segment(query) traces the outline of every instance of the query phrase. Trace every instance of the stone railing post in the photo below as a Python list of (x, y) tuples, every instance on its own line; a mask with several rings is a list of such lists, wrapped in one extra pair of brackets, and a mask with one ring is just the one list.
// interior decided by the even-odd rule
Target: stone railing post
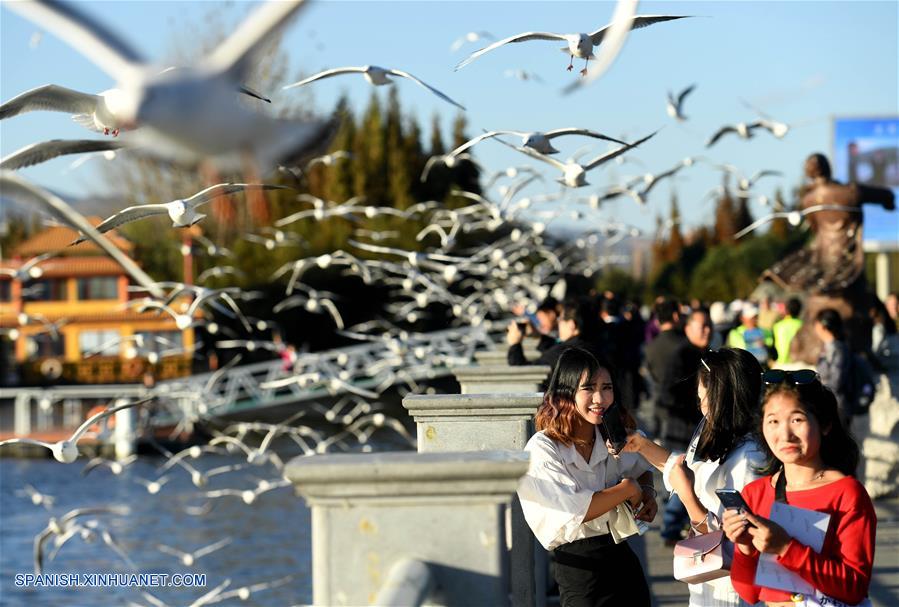
[(462, 394), (515, 393), (531, 393), (540, 391), (543, 383), (549, 375), (551, 368), (547, 366), (472, 365), (452, 368), (452, 372), (460, 384)]
[(426, 564), (434, 585), (427, 604), (452, 606), (509, 605), (509, 563), (504, 541), (506, 512), (521, 477), (528, 469), (528, 455), (522, 452), (492, 451), (487, 452), (338, 454), (294, 458), (287, 466), (285, 474), (312, 509), (313, 603), (320, 606), (373, 605), (386, 582), (395, 578), (396, 564), (407, 559)]
[[(533, 418), (542, 400), (541, 393), (511, 393), (506, 394), (418, 395), (408, 396), (403, 399), (403, 405), (416, 421), (418, 452), (464, 451), (498, 449), (522, 450), (534, 431)], [(547, 570), (545, 551), (537, 543), (525, 520), (517, 496), (513, 500), (510, 512), (510, 529), (511, 541), (510, 552), (512, 604), (516, 607), (545, 605), (546, 574)]]

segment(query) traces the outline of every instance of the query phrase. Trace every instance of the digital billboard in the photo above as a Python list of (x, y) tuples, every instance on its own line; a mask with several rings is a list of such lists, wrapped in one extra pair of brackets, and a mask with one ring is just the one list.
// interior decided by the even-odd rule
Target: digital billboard
[[(899, 196), (899, 116), (889, 117), (841, 117), (833, 119), (833, 148), (832, 153), (834, 178), (841, 182), (854, 182), (890, 188)], [(899, 245), (899, 210), (886, 211), (880, 205), (863, 205), (864, 219), (864, 240)]]

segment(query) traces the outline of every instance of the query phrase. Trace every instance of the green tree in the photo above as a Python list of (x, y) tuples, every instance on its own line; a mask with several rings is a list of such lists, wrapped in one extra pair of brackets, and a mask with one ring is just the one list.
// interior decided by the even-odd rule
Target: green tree
[(667, 243), (666, 252), (665, 256), (667, 261), (674, 261), (679, 260), (683, 252), (684, 242), (680, 227), (681, 217), (676, 194), (672, 192), (671, 199), (670, 222), (670, 236)]
[(396, 87), (390, 87), (386, 127), (387, 165), (389, 190), (389, 197), (394, 208), (405, 209), (414, 203), (412, 195), (412, 187), (413, 179), (417, 179), (418, 175), (413, 175), (410, 169), (410, 161), (402, 126), (402, 113)]
[(714, 230), (716, 243), (730, 243), (734, 242), (734, 236), (737, 231), (736, 227), (737, 223), (736, 210), (727, 185), (725, 180), (723, 192), (717, 203), (715, 213), (715, 225)]

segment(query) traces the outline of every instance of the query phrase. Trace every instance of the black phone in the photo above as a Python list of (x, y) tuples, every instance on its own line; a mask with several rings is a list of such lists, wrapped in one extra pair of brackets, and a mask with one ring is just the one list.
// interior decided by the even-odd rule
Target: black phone
[(734, 489), (717, 489), (715, 492), (725, 509), (733, 509), (738, 510), (752, 514), (751, 510), (746, 503), (740, 492)]
[(601, 433), (610, 442), (613, 455), (617, 455), (627, 443), (627, 430), (625, 425), (622, 407), (618, 404), (614, 404), (606, 409), (602, 416)]

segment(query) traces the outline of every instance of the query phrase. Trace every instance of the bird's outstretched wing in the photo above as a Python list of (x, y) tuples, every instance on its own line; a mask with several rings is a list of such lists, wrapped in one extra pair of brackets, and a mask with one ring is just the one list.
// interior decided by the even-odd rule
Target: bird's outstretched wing
[(242, 82), (251, 65), (255, 52), (276, 32), (283, 27), (291, 16), (309, 4), (304, 0), (270, 0), (251, 13), (232, 34), (217, 46), (203, 61), (206, 65), (219, 72), (228, 72), (237, 80)]
[(732, 126), (724, 126), (711, 136), (706, 145), (707, 148), (713, 145), (723, 136), (728, 133), (733, 132), (737, 132), (736, 128)]
[(393, 75), (409, 79), (430, 91), (445, 101), (465, 111), (466, 108), (440, 91), (409, 73), (401, 70), (394, 69), (390, 69), (386, 71)]
[(543, 154), (529, 147), (520, 147), (509, 143), (501, 139), (496, 140), (509, 147), (527, 155), (535, 159), (540, 160), (560, 170), (564, 170), (565, 164), (554, 158)]
[(33, 22), (36, 26), (50, 31), (65, 41), (116, 80), (122, 81), (146, 62), (129, 43), (105, 26), (79, 10), (75, 4), (56, 0), (26, 0), (5, 3), (6, 7)]
[[(155, 215), (166, 215), (168, 211), (166, 206), (162, 204), (148, 204), (128, 207), (117, 213), (109, 217), (95, 227), (99, 233), (105, 233), (127, 223), (147, 217)], [(72, 246), (80, 243), (88, 239), (86, 236), (80, 236), (68, 246)]]
[(525, 32), (498, 41), (474, 52), (454, 67), (456, 71), (464, 67), (482, 55), (506, 44), (523, 42), (533, 40), (566, 40), (565, 35), (548, 32)]
[(693, 84), (685, 89), (681, 92), (677, 99), (677, 105), (680, 106), (683, 102), (687, 95), (692, 92), (695, 88), (697, 84)]
[(80, 437), (86, 432), (89, 427), (98, 422), (103, 418), (110, 416), (118, 411), (145, 404), (151, 400), (153, 397), (109, 408), (102, 411), (90, 417), (78, 427), (69, 440), (76, 443)]
[(93, 113), (100, 99), (98, 95), (84, 93), (53, 84), (49, 84), (32, 89), (21, 94), (0, 105), (0, 120), (12, 117), (22, 113), (42, 110), (63, 112), (73, 114), (88, 114)]
[(352, 73), (363, 73), (366, 71), (364, 67), (343, 67), (339, 68), (335, 68), (324, 71), (292, 84), (284, 86), (283, 89), (289, 89), (303, 86), (315, 81), (340, 75)]
[(734, 239), (739, 239), (765, 224), (775, 219), (783, 217), (786, 217), (790, 214), (786, 212), (778, 212), (763, 217), (755, 221), (745, 228), (741, 230), (734, 235)]
[(459, 155), (483, 140), (501, 135), (513, 135), (523, 137), (527, 135), (526, 133), (517, 131), (501, 130), (497, 131), (487, 131), (469, 140), (450, 152), (448, 155), (455, 156)]
[(121, 141), (107, 140), (67, 140), (55, 139), (44, 142), (28, 145), (0, 160), (0, 168), (14, 170), (38, 164), (57, 157), (65, 155), (120, 149), (124, 145)]
[(570, 127), (568, 128), (561, 128), (552, 130), (544, 133), (547, 139), (551, 139), (555, 137), (567, 135), (580, 135), (599, 139), (624, 145), (628, 145), (628, 143), (602, 134), (588, 129)]
[(195, 208), (209, 202), (217, 197), (237, 192), (249, 190), (259, 190), (292, 189), (286, 186), (263, 184), (223, 183), (208, 187), (184, 200), (185, 204)]
[[(650, 25), (656, 23), (673, 20), (691, 17), (684, 15), (638, 15), (633, 18), (631, 30), (639, 29)], [(599, 45), (612, 25), (612, 22), (589, 34), (589, 35), (594, 46)]]
[(639, 140), (603, 154), (583, 165), (584, 170), (588, 171), (610, 160), (611, 160), (640, 145), (654, 136), (659, 131), (656, 131)]

